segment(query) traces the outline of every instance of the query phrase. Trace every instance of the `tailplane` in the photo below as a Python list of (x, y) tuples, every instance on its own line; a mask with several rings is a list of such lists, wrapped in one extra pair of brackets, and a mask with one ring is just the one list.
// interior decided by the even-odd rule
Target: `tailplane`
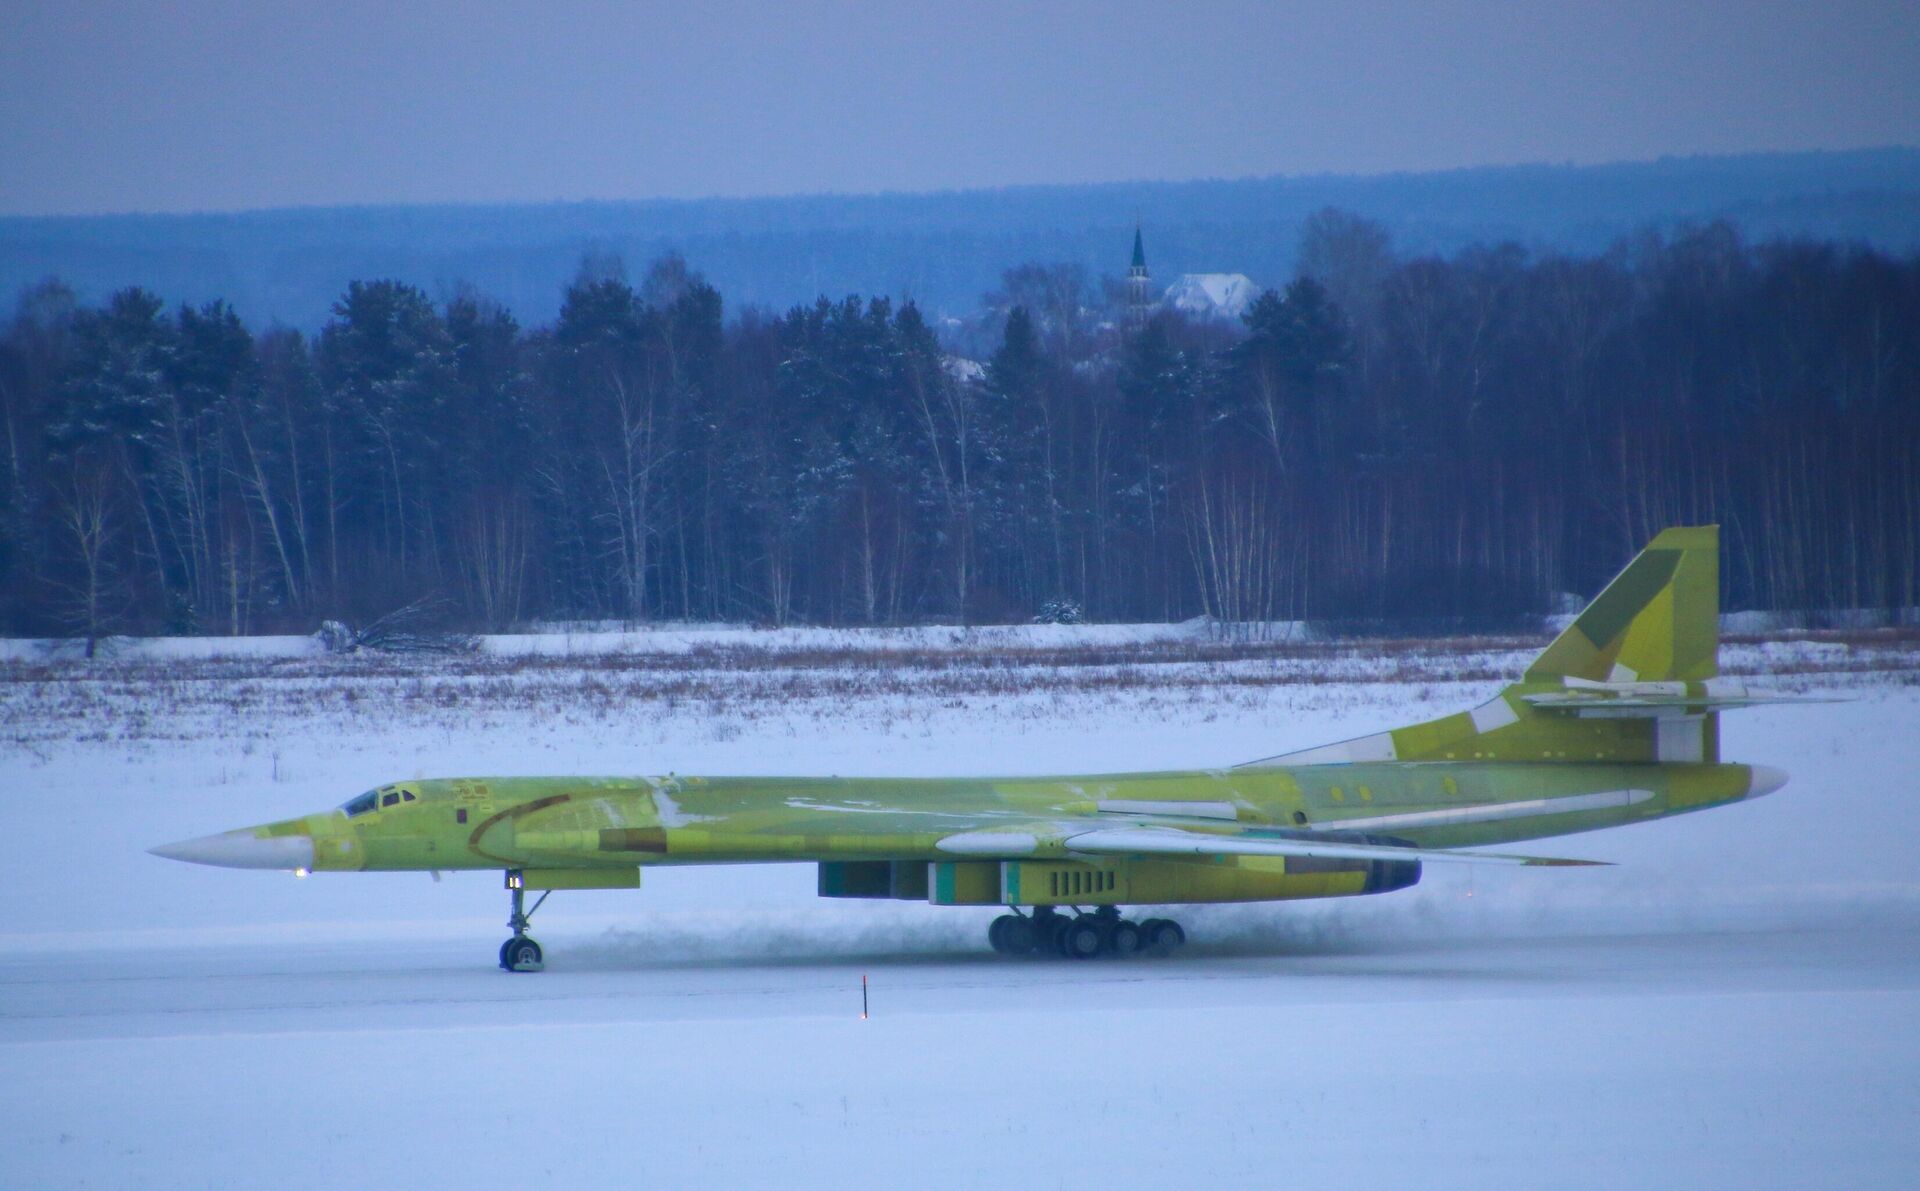
[(1300, 765), (1405, 760), (1717, 763), (1719, 756), (1718, 709), (1775, 701), (1718, 678), (1718, 527), (1673, 527), (1657, 535), (1534, 661), (1520, 681), (1473, 710), (1356, 739), (1259, 760), (1249, 765)]

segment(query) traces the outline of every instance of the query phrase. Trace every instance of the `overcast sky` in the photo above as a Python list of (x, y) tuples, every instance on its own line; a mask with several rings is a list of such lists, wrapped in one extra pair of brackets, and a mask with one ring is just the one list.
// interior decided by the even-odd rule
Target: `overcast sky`
[(939, 189), (1031, 183), (1401, 170), (1532, 161), (1588, 162), (1703, 153), (1920, 143), (1920, 2), (1773, 3), (1619, 0), (1609, 3), (1033, 3), (646, 3), (495, 5), (473, 2), (164, 3), (0, 0), (0, 213), (167, 211), (342, 203), (533, 200)]

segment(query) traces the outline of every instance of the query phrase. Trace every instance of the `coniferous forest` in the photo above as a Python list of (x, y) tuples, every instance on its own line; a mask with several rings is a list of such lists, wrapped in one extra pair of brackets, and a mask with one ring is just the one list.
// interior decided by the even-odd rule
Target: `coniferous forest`
[(1747, 242), (1725, 223), (1630, 239), (1595, 257), (1483, 245), (1446, 257), (1404, 257), (1365, 219), (1328, 210), (1308, 221), (1295, 278), (1230, 323), (1128, 309), (1122, 287), (1070, 265), (1013, 268), (972, 318), (933, 322), (909, 301), (832, 296), (782, 312), (734, 308), (686, 262), (669, 255), (629, 275), (617, 259), (586, 259), (551, 325), (529, 326), (477, 291), (440, 301), (393, 279), (351, 283), (318, 335), (245, 323), (223, 302), (181, 306), (136, 288), (84, 306), (56, 279), (29, 289), (0, 333), (0, 630), (16, 634), (308, 632), (326, 618), (363, 622), (411, 605), (456, 628), (497, 629), (539, 618), (853, 624), (1018, 621), (1073, 604), (1091, 619), (1494, 621), (1548, 611), (1559, 592), (1590, 593), (1661, 526), (1721, 522), (1729, 608), (1906, 608), (1920, 603), (1920, 258), (1824, 241)]

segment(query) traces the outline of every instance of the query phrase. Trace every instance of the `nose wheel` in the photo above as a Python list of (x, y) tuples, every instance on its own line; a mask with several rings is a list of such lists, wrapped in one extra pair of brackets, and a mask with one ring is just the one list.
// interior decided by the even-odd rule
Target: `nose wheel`
[(499, 965), (509, 972), (533, 972), (543, 970), (543, 953), (539, 944), (530, 937), (523, 936), (507, 940), (501, 947)]
[(511, 909), (508, 923), (513, 935), (502, 944), (499, 953), (499, 967), (510, 972), (538, 972), (544, 969), (543, 953), (539, 944), (526, 933), (532, 915), (544, 902), (551, 891), (543, 892), (530, 909), (525, 908), (522, 872), (509, 869), (506, 874), (506, 886), (510, 893)]
[(1052, 907), (1042, 906), (1023, 916), (1018, 910), (995, 919), (989, 927), (988, 940), (995, 953), (1020, 956), (1034, 954), (1076, 959), (1170, 954), (1185, 943), (1185, 930), (1172, 919), (1152, 918), (1136, 923), (1122, 918), (1113, 906), (1101, 907), (1089, 913), (1062, 914)]

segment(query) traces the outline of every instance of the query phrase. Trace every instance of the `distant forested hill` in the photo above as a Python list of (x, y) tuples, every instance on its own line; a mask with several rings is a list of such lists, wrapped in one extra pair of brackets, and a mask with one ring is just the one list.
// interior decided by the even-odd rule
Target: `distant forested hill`
[(87, 303), (134, 284), (174, 301), (228, 300), (248, 322), (318, 329), (351, 280), (393, 277), (444, 298), (471, 285), (534, 325), (551, 321), (584, 253), (617, 253), (636, 271), (662, 252), (677, 250), (734, 304), (784, 308), (822, 294), (888, 294), (915, 299), (932, 314), (969, 312), (1009, 266), (1030, 261), (1079, 263), (1097, 274), (1123, 272), (1134, 219), (1144, 222), (1151, 267), (1162, 284), (1185, 272), (1243, 271), (1264, 287), (1286, 282), (1303, 218), (1331, 204), (1385, 224), (1401, 253), (1448, 252), (1475, 242), (1507, 240), (1587, 254), (1644, 227), (1726, 218), (1757, 240), (1785, 235), (1865, 242), (1898, 253), (1920, 248), (1920, 148), (1700, 157), (1586, 167), (1541, 165), (1363, 177), (1327, 176), (1035, 187), (921, 194), (580, 203), (317, 208), (180, 216), (0, 218), (0, 297), (51, 275), (66, 280)]

